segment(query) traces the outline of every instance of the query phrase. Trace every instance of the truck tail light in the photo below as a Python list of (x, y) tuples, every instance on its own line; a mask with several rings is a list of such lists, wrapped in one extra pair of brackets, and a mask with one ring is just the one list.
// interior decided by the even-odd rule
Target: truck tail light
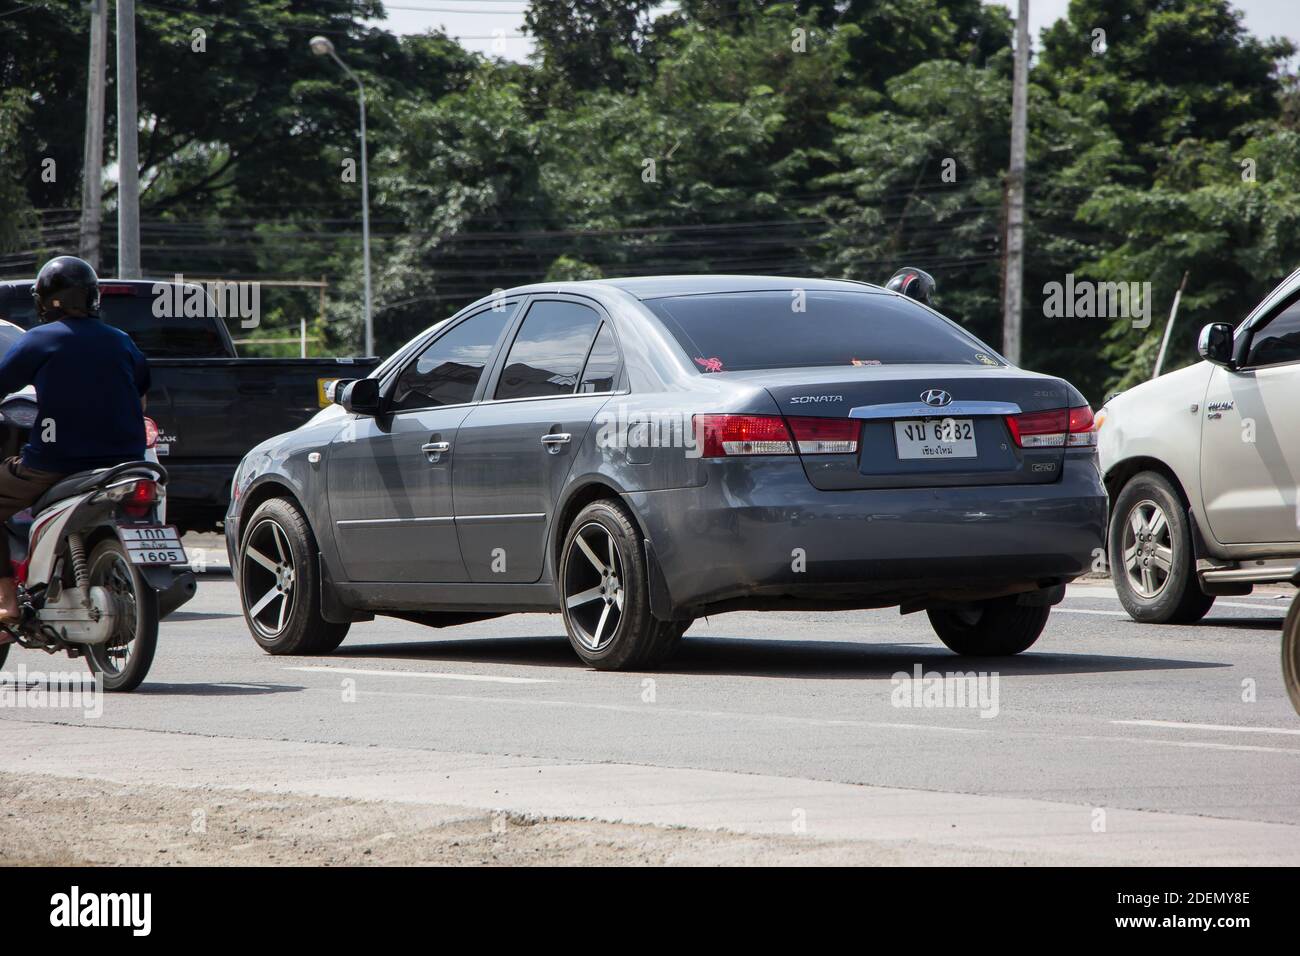
[(855, 419), (804, 417), (789, 417), (787, 421), (796, 441), (798, 450), (802, 454), (851, 454), (857, 452), (861, 422)]
[(1067, 447), (1090, 447), (1096, 445), (1096, 433), (1093, 427), (1093, 415), (1090, 407), (1085, 405), (1067, 409), (1056, 409), (1023, 413), (1006, 417), (1007, 426), (1017, 446), (1024, 448)]
[(147, 448), (155, 448), (159, 435), (159, 428), (154, 420), (146, 416), (143, 420), (144, 422)]

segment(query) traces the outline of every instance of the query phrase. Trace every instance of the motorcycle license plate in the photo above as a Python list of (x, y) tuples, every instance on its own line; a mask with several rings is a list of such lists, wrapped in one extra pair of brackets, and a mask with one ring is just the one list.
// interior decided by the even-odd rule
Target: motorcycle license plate
[(187, 564), (188, 559), (181, 542), (178, 530), (172, 526), (118, 528), (131, 560), (134, 564), (151, 565), (164, 565)]

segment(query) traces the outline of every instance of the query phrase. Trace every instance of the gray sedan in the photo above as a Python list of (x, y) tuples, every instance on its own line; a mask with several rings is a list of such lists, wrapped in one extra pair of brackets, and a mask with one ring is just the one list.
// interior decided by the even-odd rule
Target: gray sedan
[(1087, 571), (1105, 543), (1106, 497), (1098, 475), (1092, 413), (1078, 390), (1059, 378), (1020, 370), (940, 313), (903, 294), (858, 282), (699, 275), (541, 284), (494, 293), (417, 336), (366, 378), (335, 385), (332, 405), (299, 429), (262, 442), (247, 455), (236, 474), (225, 528), (248, 627), (261, 647), (275, 654), (320, 654), (339, 646), (351, 624), (385, 614), (442, 627), (514, 612), (561, 611), (574, 652), (594, 668), (650, 668), (665, 660), (695, 617), (738, 609), (817, 610), (899, 606), (903, 612), (926, 611), (940, 640), (961, 655), (1013, 655), (1034, 644), (1067, 582)]

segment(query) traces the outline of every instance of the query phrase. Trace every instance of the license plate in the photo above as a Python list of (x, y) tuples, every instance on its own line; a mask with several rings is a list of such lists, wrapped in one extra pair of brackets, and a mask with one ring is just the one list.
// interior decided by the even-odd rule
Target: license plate
[(970, 458), (978, 457), (972, 419), (897, 420), (894, 424), (898, 458), (903, 460), (922, 459)]
[(188, 564), (188, 558), (180, 540), (179, 532), (172, 526), (138, 527), (120, 528), (121, 537), (132, 562), (136, 564), (155, 565)]

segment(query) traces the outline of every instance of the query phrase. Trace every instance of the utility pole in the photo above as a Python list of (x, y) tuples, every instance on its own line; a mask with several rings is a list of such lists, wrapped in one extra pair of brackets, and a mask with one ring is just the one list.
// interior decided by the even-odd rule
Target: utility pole
[(91, 21), (83, 166), (83, 184), (79, 242), (79, 255), (98, 270), (99, 262), (101, 218), (104, 110), (105, 104), (107, 21), (107, 0), (91, 0)]
[(116, 18), (117, 42), (118, 171), (119, 175), (118, 200), (118, 278), (141, 278), (138, 158), (138, 111), (136, 93), (135, 21), (134, 0), (117, 0)]
[(1010, 165), (1008, 174), (1003, 305), (1003, 354), (1012, 364), (1019, 364), (1021, 357), (1021, 338), (1023, 281), (1025, 168), (1026, 163), (1027, 89), (1029, 51), (1028, 0), (1019, 0), (1014, 57)]

